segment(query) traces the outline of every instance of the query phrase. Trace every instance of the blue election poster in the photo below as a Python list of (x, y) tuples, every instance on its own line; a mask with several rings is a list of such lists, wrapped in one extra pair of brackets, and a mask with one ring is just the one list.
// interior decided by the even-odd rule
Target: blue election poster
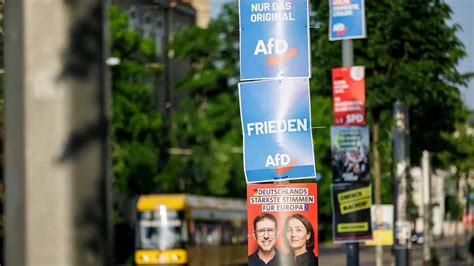
[(243, 131), (244, 161), (244, 170), (247, 183), (282, 181), (315, 177), (315, 168), (311, 127), (309, 88), (309, 79), (282, 79), (276, 80), (249, 82), (239, 84), (240, 107)]
[(349, 39), (366, 38), (365, 16), (364, 5), (364, 0), (329, 0), (330, 10), (329, 21), (330, 19), (329, 28), (329, 38), (331, 41), (338, 40)]
[(239, 0), (240, 44), (240, 76), (241, 80), (253, 80), (279, 78), (310, 78), (309, 29), (309, 0)]

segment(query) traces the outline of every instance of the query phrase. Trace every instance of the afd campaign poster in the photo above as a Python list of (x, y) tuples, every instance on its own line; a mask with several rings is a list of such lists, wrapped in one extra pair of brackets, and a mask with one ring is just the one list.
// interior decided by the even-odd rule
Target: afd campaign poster
[(282, 181), (305, 178), (314, 178), (316, 173), (315, 167), (311, 126), (309, 89), (309, 79), (285, 79), (275, 80), (239, 83), (239, 96), (243, 135), (244, 161), (244, 170), (247, 183)]
[(348, 182), (370, 182), (369, 151), (369, 131), (367, 126), (357, 127), (359, 126), (333, 126), (331, 129), (331, 141), (332, 161), (333, 183)]
[(332, 195), (333, 219), (333, 240), (335, 243), (360, 242), (372, 239), (371, 212), (371, 186), (366, 184), (342, 184), (333, 184), (331, 188)]
[(351, 66), (353, 67), (332, 68), (333, 107), (334, 119), (334, 125), (355, 125), (357, 126), (366, 124), (365, 117), (365, 68), (361, 66)]
[[(301, 265), (314, 266), (318, 265), (318, 208), (317, 183), (289, 183), (287, 184), (249, 184), (247, 188), (248, 232), (248, 266), (269, 265), (285, 266), (290, 265)], [(295, 264), (304, 260), (305, 264)]]
[(251, 80), (281, 78), (309, 78), (311, 74), (310, 70), (309, 35), (309, 0), (239, 0), (240, 44), (240, 76), (241, 80)]
[(332, 41), (337, 40), (350, 39), (365, 38), (366, 36), (365, 13), (364, 0), (329, 0), (330, 7), (329, 22), (329, 39)]

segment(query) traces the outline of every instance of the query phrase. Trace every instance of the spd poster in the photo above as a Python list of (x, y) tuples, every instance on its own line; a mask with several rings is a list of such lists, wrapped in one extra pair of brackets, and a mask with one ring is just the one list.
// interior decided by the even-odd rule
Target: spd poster
[(369, 143), (369, 132), (367, 126), (360, 127), (356, 126), (332, 126), (331, 131), (332, 168), (333, 174), (333, 183), (348, 182), (370, 182)]
[(372, 239), (371, 212), (371, 186), (362, 184), (332, 184), (332, 191), (333, 223), (333, 240), (335, 243), (354, 242), (361, 242)]
[(241, 80), (251, 80), (281, 78), (309, 78), (311, 74), (310, 70), (309, 35), (309, 0), (239, 0), (240, 44), (240, 76)]
[(275, 80), (239, 83), (239, 94), (243, 136), (244, 160), (244, 170), (247, 183), (281, 181), (315, 177), (315, 168), (311, 124), (309, 89), (308, 79), (285, 79), (281, 80)]
[(366, 124), (365, 119), (365, 69), (361, 66), (352, 66), (332, 69), (333, 106), (334, 120), (334, 125), (356, 125), (358, 126)]
[(269, 265), (276, 265), (280, 266), (295, 265), (295, 261), (306, 261), (308, 265), (315, 266), (318, 262), (318, 214), (317, 183), (297, 183), (292, 184), (248, 184), (247, 189), (248, 215), (248, 266), (265, 265), (264, 260)]
[(364, 0), (329, 0), (330, 13), (329, 16), (329, 39), (332, 41), (336, 40), (366, 38), (365, 13), (365, 9)]

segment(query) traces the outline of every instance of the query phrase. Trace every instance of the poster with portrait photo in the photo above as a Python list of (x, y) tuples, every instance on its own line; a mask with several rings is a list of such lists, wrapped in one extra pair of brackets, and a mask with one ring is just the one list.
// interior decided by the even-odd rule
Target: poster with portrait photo
[(247, 188), (248, 220), (248, 266), (254, 266), (263, 264), (283, 266), (287, 265), (310, 266), (318, 265), (318, 214), (317, 183), (312, 183), (286, 184), (249, 184)]
[(367, 126), (333, 126), (331, 129), (331, 141), (332, 161), (333, 183), (350, 182), (370, 182), (369, 142), (369, 131)]

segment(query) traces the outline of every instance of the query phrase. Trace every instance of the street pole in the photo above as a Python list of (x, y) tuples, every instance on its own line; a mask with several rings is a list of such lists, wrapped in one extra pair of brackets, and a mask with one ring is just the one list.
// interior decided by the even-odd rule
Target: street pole
[(395, 123), (393, 148), (395, 167), (394, 192), (393, 194), (395, 206), (395, 213), (394, 217), (395, 221), (395, 260), (397, 266), (409, 266), (410, 261), (410, 252), (409, 254), (410, 244), (411, 226), (407, 219), (407, 204), (408, 200), (407, 185), (407, 172), (409, 165), (409, 128), (408, 107), (405, 103), (395, 102), (393, 110), (393, 114)]
[(106, 52), (105, 37), (105, 24), (106, 18), (105, 1), (90, 0), (76, 1), (53, 0), (47, 1), (14, 0), (6, 1), (5, 10), (5, 166), (5, 265), (114, 265), (111, 253), (110, 190), (108, 127), (109, 120), (108, 111), (109, 102), (105, 65)]
[[(344, 67), (353, 66), (354, 64), (353, 40), (342, 40), (342, 62)], [(353, 243), (348, 243), (346, 244), (347, 256), (347, 266), (359, 266), (359, 245), (358, 241)]]
[(344, 67), (353, 66), (354, 64), (354, 58), (353, 45), (353, 41), (349, 39), (344, 39), (346, 40), (342, 40), (342, 59), (343, 65)]
[(422, 188), (423, 204), (423, 234), (424, 238), (423, 249), (423, 265), (431, 265), (431, 259), (432, 261), (431, 252), (431, 224), (430, 220), (431, 216), (431, 193), (430, 170), (430, 156), (428, 151), (424, 150), (422, 154), (422, 176), (423, 184)]
[[(381, 176), (380, 157), (378, 145), (379, 143), (380, 123), (373, 123), (373, 143), (374, 165), (374, 172), (375, 194), (375, 222), (378, 227), (381, 223), (382, 225), (381, 192)], [(375, 247), (376, 255), (376, 266), (383, 266), (383, 247), (377, 242)], [(375, 232), (372, 233), (375, 234)]]

